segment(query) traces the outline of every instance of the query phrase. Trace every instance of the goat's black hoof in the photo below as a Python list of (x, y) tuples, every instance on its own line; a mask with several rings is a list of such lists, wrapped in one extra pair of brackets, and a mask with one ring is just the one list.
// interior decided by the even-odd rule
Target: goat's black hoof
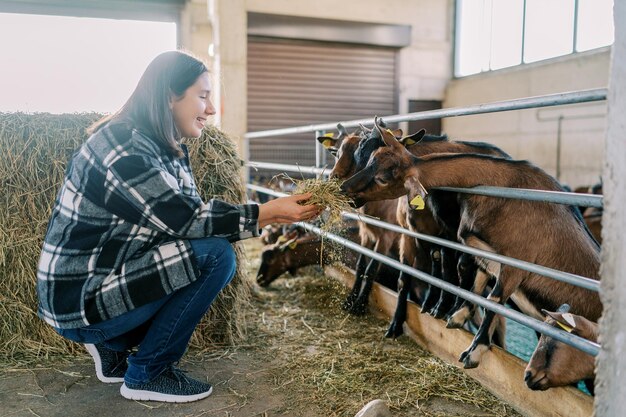
[(459, 361), (463, 363), (463, 367), (466, 369), (472, 369), (478, 367), (480, 363), (480, 360), (484, 352), (488, 350), (490, 347), (482, 344), (472, 344), (467, 350), (462, 353)]
[(357, 316), (364, 316), (367, 310), (367, 305), (365, 304), (360, 303), (356, 303), (347, 311), (351, 314)]
[(402, 325), (398, 325), (397, 323), (393, 322), (392, 322), (389, 327), (385, 335), (386, 338), (391, 338), (395, 339), (403, 335), (403, 329)]
[(350, 312), (354, 307), (354, 300), (353, 300), (349, 298), (342, 303), (341, 308), (345, 311)]
[(469, 354), (470, 350), (471, 352), (471, 347), (469, 348), (463, 352), (461, 354), (458, 361), (460, 362), (464, 362), (466, 358)]

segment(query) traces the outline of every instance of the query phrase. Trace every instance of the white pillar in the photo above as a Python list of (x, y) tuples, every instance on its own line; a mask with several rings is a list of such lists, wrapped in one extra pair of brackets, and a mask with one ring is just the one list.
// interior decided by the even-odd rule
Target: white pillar
[(246, 0), (208, 0), (209, 17), (211, 21), (213, 30), (213, 48), (214, 100), (218, 113), (216, 117), (216, 125), (236, 141), (241, 155), (244, 155), (242, 139), (247, 130), (247, 23)]
[(604, 311), (600, 324), (600, 340), (602, 348), (597, 360), (595, 411), (596, 417), (614, 417), (626, 415), (626, 403), (626, 2), (622, 0), (614, 0), (615, 41), (612, 51), (611, 71), (609, 83), (607, 130), (605, 154), (606, 158), (603, 177), (604, 204), (602, 261), (601, 274), (601, 295), (604, 306)]

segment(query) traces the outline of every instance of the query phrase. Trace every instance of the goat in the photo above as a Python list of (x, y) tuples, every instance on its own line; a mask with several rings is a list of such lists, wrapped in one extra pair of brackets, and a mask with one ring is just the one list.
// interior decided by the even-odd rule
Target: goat
[[(310, 233), (294, 236), (288, 240), (282, 234), (275, 244), (266, 246), (261, 253), (261, 264), (257, 273), (256, 281), (262, 287), (266, 287), (287, 271), (294, 277), (299, 268), (311, 265), (325, 266), (339, 261), (352, 268), (356, 267), (356, 258), (354, 252), (345, 248), (336, 256), (319, 256), (322, 249), (322, 239), (317, 235)], [(383, 266), (376, 280), (381, 284), (395, 291), (396, 289), (398, 271), (390, 267)], [(344, 237), (355, 242), (358, 238), (358, 230), (349, 226)]]
[[(551, 387), (570, 385), (583, 380), (590, 393), (594, 394), (595, 366), (595, 360), (593, 356), (588, 354), (546, 335), (542, 335), (527, 365), (524, 378), (527, 386), (534, 390), (545, 390)], [(564, 330), (593, 342), (597, 342), (599, 333), (598, 325), (582, 316), (569, 313), (570, 306), (563, 303), (556, 312), (542, 311), (546, 316), (545, 322), (553, 326)]]
[(285, 225), (271, 224), (264, 227), (261, 234), (260, 239), (264, 245), (270, 245), (275, 243), (280, 240), (282, 244), (287, 241), (302, 235), (305, 234), (305, 230), (298, 226), (294, 225)]
[[(288, 272), (292, 275), (296, 274), (297, 269), (305, 266), (319, 264), (320, 258), (321, 239), (317, 235), (308, 234), (294, 238), (290, 240), (273, 244), (264, 248), (261, 255), (261, 264), (257, 273), (256, 282), (263, 287), (267, 287), (275, 280), (284, 273)], [(323, 257), (322, 262), (329, 259), (329, 257)]]
[[(599, 247), (581, 220), (570, 207), (551, 203), (495, 198), (469, 194), (462, 199), (458, 239), (466, 245), (594, 279), (599, 279)], [(517, 161), (485, 155), (471, 154), (434, 154), (420, 158), (413, 155), (389, 132), (376, 125), (386, 145), (372, 154), (365, 168), (343, 183), (342, 190), (353, 199), (357, 206), (369, 201), (394, 198), (407, 194), (410, 202), (419, 197), (424, 200), (429, 189), (442, 186), (471, 187), (482, 185), (560, 191), (564, 190), (560, 184), (541, 169), (526, 161)], [(539, 318), (541, 309), (552, 310), (564, 303), (569, 303), (574, 313), (596, 322), (602, 311), (600, 298), (596, 292), (558, 281), (544, 279), (537, 274), (497, 263), (477, 256), (477, 263), (497, 279), (487, 299), (504, 304), (510, 297), (525, 314)], [(494, 313), (488, 310), (472, 343), (459, 357), (465, 368), (473, 368), (479, 365), (481, 355), (490, 345), (494, 329)]]
[[(359, 254), (355, 270), (355, 282), (342, 307), (351, 314), (360, 315), (365, 313), (374, 280), (381, 272), (381, 263), (374, 259), (369, 260), (365, 255)], [(338, 124), (339, 137), (335, 138), (331, 136), (322, 136), (317, 139), (337, 160), (334, 167), (330, 173), (331, 178), (345, 179), (352, 175), (354, 171), (351, 158), (342, 158), (343, 154), (353, 154), (361, 138), (358, 131), (350, 135), (342, 125)], [(358, 221), (359, 229), (360, 245), (377, 252), (397, 258), (399, 250), (398, 243), (401, 236), (397, 233)], [(397, 224), (396, 218), (397, 200), (373, 202), (366, 205), (360, 210), (363, 215), (377, 218), (388, 223)]]
[[(465, 198), (455, 193), (440, 191), (432, 191), (424, 211), (407, 210), (408, 217), (406, 222), (411, 230), (438, 236), (455, 241), (459, 225), (460, 211), (459, 199)], [(430, 246), (427, 242), (419, 242), (421, 246), (432, 247), (431, 252), (440, 256), (434, 257), (431, 275), (442, 278), (447, 282), (458, 284), (464, 289), (470, 289), (481, 294), (488, 282), (488, 277), (484, 271), (478, 270), (472, 256), (463, 254), (457, 257), (456, 251), (434, 245)], [(496, 147), (487, 143), (451, 141), (445, 136), (426, 135), (422, 130), (416, 134), (399, 139), (413, 155), (420, 156), (441, 152), (489, 154), (509, 158), (508, 154)], [(422, 311), (430, 311), (436, 317), (442, 317), (444, 313), (448, 312), (448, 328), (461, 328), (467, 320), (473, 316), (474, 305), (458, 297), (451, 307), (451, 300), (455, 298), (446, 292), (432, 292), (439, 295), (437, 303), (431, 310), (430, 304), (433, 300), (430, 290), (422, 306)], [(372, 153), (384, 144), (380, 135), (372, 133), (360, 143), (355, 153), (351, 157), (357, 171), (363, 169)], [(436, 219), (440, 230), (433, 229), (427, 220), (430, 217)], [(405, 310), (406, 301), (399, 297), (397, 310)], [(395, 323), (391, 322), (396, 329), (396, 337), (401, 334), (401, 324)], [(404, 275), (405, 283), (399, 283), (399, 287), (405, 287), (410, 279)], [(478, 279), (473, 278), (478, 273)], [(437, 258), (440, 260), (436, 266)], [(377, 123), (381, 120), (377, 118)]]

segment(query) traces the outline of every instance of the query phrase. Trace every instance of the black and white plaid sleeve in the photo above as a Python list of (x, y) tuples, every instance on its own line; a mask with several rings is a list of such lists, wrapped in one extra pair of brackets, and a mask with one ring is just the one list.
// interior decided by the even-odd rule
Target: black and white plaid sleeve
[(234, 205), (215, 198), (205, 203), (196, 192), (187, 190), (193, 183), (190, 172), (179, 169), (176, 176), (165, 167), (159, 160), (143, 155), (125, 155), (119, 157), (110, 165), (106, 174), (104, 202), (108, 209), (123, 218), (135, 224), (155, 229), (178, 238), (199, 238), (209, 236), (223, 237), (231, 241), (239, 240), (259, 235), (258, 220), (259, 208), (254, 204)]

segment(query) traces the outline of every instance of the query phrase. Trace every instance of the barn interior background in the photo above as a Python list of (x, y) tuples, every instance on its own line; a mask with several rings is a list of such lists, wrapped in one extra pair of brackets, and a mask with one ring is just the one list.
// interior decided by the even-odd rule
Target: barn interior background
[[(617, 415), (626, 404), (625, 360), (619, 356), (625, 331), (618, 318), (626, 313), (626, 289), (620, 283), (626, 255), (623, 235), (626, 225), (619, 202), (626, 201), (624, 170), (626, 126), (621, 92), (626, 91), (626, 6), (621, 2), (589, 0), (521, 1), (478, 1), (390, 0), (384, 3), (371, 0), (322, 0), (314, 2), (277, 0), (228, 0), (32, 1), (0, 1), (0, 13), (23, 13), (176, 22), (177, 44), (209, 62), (215, 83), (216, 125), (236, 139), (241, 158), (309, 166), (317, 161), (312, 133), (244, 141), (246, 132), (455, 107), (564, 92), (608, 88), (608, 101), (462, 117), (455, 117), (400, 124), (407, 132), (424, 126), (432, 133), (444, 132), (454, 139), (487, 141), (502, 148), (514, 158), (530, 160), (572, 188), (594, 184), (604, 179), (604, 217), (602, 291), (606, 319), (602, 322), (602, 349), (599, 357), (595, 415)], [(548, 37), (542, 35), (547, 26), (551, 31)], [(593, 19), (604, 19), (599, 26)], [(250, 174), (265, 175), (262, 170)], [(3, 177), (3, 188), (9, 183)]]

